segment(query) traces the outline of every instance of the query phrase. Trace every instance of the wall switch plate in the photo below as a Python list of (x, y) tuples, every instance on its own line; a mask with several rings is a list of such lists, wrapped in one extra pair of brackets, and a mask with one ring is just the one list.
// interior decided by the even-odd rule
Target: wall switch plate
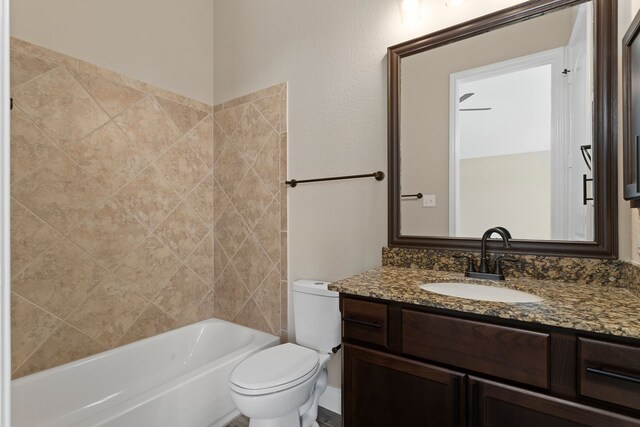
[(424, 195), (423, 200), (423, 207), (425, 208), (436, 207), (436, 195), (432, 194), (433, 195)]

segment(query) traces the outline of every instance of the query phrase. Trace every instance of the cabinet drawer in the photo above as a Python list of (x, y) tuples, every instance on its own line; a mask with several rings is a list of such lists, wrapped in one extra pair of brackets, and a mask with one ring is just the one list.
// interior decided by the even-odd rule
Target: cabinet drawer
[(402, 349), (403, 353), (497, 377), (547, 389), (549, 385), (549, 335), (545, 334), (500, 326), (407, 310), (402, 310)]
[(620, 405), (635, 409), (640, 411), (640, 347), (622, 345), (581, 338), (578, 342), (579, 351), (578, 355), (579, 379), (579, 394), (585, 396)]
[(343, 337), (362, 341), (380, 345), (387, 346), (387, 305), (383, 303), (377, 303), (345, 298), (343, 301), (342, 313), (343, 317)]

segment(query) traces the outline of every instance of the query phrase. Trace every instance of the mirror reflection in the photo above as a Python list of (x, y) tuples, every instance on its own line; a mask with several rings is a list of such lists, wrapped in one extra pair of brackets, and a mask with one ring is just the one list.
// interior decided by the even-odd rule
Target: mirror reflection
[(406, 57), (401, 59), (400, 110), (401, 234), (407, 236), (478, 237), (488, 228), (498, 224), (508, 228), (515, 239), (594, 241), (594, 218), (592, 162), (593, 38), (593, 13), (590, 1), (491, 32)]

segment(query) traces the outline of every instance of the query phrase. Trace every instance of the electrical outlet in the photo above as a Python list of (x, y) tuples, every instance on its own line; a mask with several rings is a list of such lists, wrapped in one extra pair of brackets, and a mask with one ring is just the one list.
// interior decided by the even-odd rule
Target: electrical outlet
[(423, 207), (426, 208), (436, 207), (436, 195), (432, 194), (433, 195), (424, 195), (423, 200)]

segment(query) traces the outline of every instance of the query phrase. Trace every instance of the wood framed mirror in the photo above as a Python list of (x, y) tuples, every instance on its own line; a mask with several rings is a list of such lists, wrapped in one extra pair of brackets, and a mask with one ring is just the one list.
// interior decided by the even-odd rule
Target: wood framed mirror
[(478, 251), (482, 232), (492, 226), (506, 226), (514, 237), (509, 252), (602, 258), (617, 258), (617, 0), (533, 0), (390, 47), (388, 51), (388, 72), (389, 246)]

